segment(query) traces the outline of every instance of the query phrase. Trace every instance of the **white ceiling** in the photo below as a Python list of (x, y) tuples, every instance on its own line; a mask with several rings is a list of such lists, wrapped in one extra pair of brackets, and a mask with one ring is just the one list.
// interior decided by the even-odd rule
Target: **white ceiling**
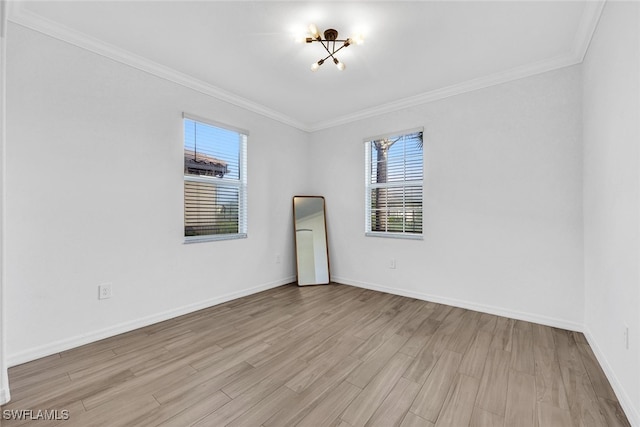
[[(9, 20), (81, 46), (305, 130), (315, 130), (411, 105), (577, 63), (582, 60), (602, 8), (602, 2), (580, 1), (459, 1), (369, 2), (179, 1), (21, 1), (11, 4)], [(328, 61), (314, 74), (308, 67), (324, 55), (320, 44), (296, 44), (293, 39), (311, 23), (315, 23), (319, 29), (336, 28), (345, 39), (357, 32), (364, 34), (365, 44), (343, 49), (338, 56), (348, 67), (342, 73)]]

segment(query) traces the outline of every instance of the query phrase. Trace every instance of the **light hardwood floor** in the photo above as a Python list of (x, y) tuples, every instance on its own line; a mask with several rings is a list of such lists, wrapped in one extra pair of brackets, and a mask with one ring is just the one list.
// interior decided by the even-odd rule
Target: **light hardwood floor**
[[(614, 393), (582, 334), (433, 303), (342, 285), (302, 287), (287, 285), (11, 368), (9, 372), (12, 401), (1, 409), (4, 418), (12, 410), (48, 410), (69, 411), (69, 420), (30, 422), (38, 426), (268, 426), (481, 426), (629, 426)], [(4, 420), (1, 426), (28, 425), (26, 421)]]

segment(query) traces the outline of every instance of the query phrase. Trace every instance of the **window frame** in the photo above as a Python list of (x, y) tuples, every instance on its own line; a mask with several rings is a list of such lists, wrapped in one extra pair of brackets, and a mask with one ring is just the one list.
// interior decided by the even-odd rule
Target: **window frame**
[(185, 185), (183, 184), (183, 227), (182, 225), (184, 244), (239, 239), (247, 238), (248, 232), (247, 178), (247, 151), (249, 131), (212, 120), (183, 112), (182, 117), (183, 130), (182, 137), (183, 152), (185, 145), (185, 139), (186, 121), (189, 120), (209, 126), (237, 133), (240, 136), (238, 145), (239, 153), (238, 164), (239, 174), (238, 179), (231, 178), (200, 175), (190, 175), (184, 173), (184, 156), (183, 159), (183, 183), (192, 182), (199, 182), (211, 184), (217, 187), (232, 188), (238, 188), (238, 233), (213, 234), (194, 236), (188, 236), (184, 235), (186, 223), (185, 208), (186, 201), (185, 189)]
[[(366, 138), (363, 141), (365, 149), (365, 236), (370, 237), (378, 237), (417, 240), (423, 240), (424, 232), (424, 135), (423, 133), (422, 166), (422, 179), (418, 180), (405, 180), (392, 182), (388, 182), (383, 184), (371, 182), (372, 166), (372, 159), (373, 151), (371, 146), (373, 141), (416, 133), (425, 131), (423, 127), (409, 129), (393, 132)], [(422, 193), (421, 204), (422, 215), (421, 218), (422, 223), (420, 233), (413, 233), (405, 231), (400, 232), (394, 231), (372, 231), (372, 212), (371, 206), (372, 200), (371, 193), (374, 188), (400, 188), (419, 186)]]

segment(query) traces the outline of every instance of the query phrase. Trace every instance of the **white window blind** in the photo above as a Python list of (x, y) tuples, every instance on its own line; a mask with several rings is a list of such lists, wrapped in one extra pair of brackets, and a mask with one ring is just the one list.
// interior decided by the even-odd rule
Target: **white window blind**
[(221, 126), (185, 115), (184, 121), (184, 235), (187, 242), (225, 239), (246, 237), (247, 227), (246, 160), (247, 132)]
[(421, 238), (423, 218), (423, 131), (419, 129), (365, 140), (366, 165), (365, 184), (366, 204), (365, 233), (371, 236)]

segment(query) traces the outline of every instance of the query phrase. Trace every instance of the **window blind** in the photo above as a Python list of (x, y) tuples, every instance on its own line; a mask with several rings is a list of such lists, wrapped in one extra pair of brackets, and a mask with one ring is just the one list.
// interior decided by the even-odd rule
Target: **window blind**
[(421, 235), (423, 219), (422, 215), (423, 201), (423, 133), (421, 130), (380, 137), (366, 141), (366, 233), (370, 234), (401, 235)]
[(246, 237), (246, 151), (247, 135), (237, 131), (216, 126), (185, 116), (184, 121), (184, 234), (187, 241), (209, 240), (225, 238)]

